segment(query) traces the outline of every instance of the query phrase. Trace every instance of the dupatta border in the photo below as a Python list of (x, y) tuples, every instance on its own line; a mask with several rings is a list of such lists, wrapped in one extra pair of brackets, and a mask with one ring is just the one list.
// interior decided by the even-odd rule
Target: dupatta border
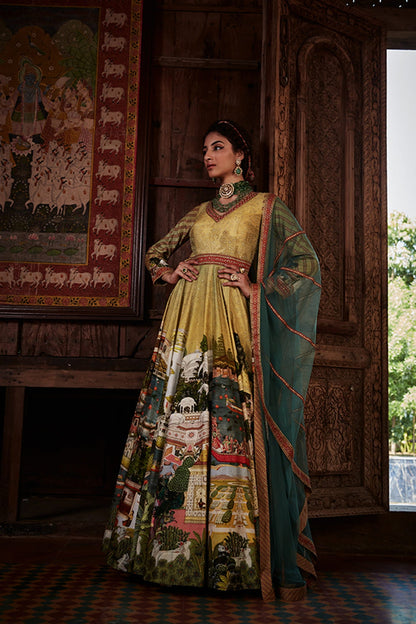
[[(264, 439), (265, 428), (263, 421), (260, 397), (262, 393), (259, 389), (263, 387), (260, 348), (260, 291), (261, 287), (259, 283), (253, 283), (250, 304), (254, 365), (255, 374), (254, 379), (254, 430), (255, 440), (254, 444), (256, 473), (256, 481), (258, 493), (259, 516), (260, 566), (260, 577), (262, 597), (266, 601), (272, 601), (276, 598), (273, 586), (271, 571), (270, 544), (270, 517), (266, 453)], [(274, 202), (274, 197), (269, 195), (266, 198), (261, 225), (258, 276), (262, 276), (264, 263), (267, 235), (269, 230), (272, 210)]]
[[(314, 556), (316, 556), (315, 548), (312, 540), (303, 533), (308, 521), (307, 500), (311, 490), (310, 477), (295, 462), (293, 446), (280, 429), (267, 408), (264, 394), (263, 367), (261, 352), (261, 302), (267, 252), (270, 229), (272, 225), (272, 217), (276, 196), (270, 194), (265, 197), (261, 230), (258, 261), (257, 284), (253, 284), (250, 302), (254, 367), (255, 372), (254, 403), (255, 412), (254, 417), (256, 472), (257, 485), (259, 496), (260, 564), (260, 572), (262, 595), (265, 600), (273, 600), (275, 595), (273, 587), (271, 571), (271, 555), (270, 548), (271, 540), (268, 477), (265, 442), (269, 434), (273, 435), (282, 451), (289, 461), (294, 475), (303, 483), (305, 490), (305, 501), (299, 517), (298, 544), (301, 550), (306, 549)], [(306, 594), (306, 587), (279, 587), (279, 595), (281, 599), (290, 601), (303, 599)], [(317, 577), (313, 563), (298, 552), (296, 562), (299, 568), (311, 576)], [(304, 233), (299, 231), (289, 238)], [(305, 335), (301, 336), (315, 346)], [(270, 306), (267, 296), (265, 295), (266, 303)]]

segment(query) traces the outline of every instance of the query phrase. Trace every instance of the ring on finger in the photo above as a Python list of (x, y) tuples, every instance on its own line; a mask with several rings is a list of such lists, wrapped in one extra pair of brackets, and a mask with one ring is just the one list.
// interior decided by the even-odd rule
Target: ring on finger
[(183, 267), (185, 268), (182, 268), (182, 272), (186, 274), (188, 271), (187, 267)]
[(235, 273), (234, 273), (230, 275), (230, 281), (239, 281), (239, 275)]

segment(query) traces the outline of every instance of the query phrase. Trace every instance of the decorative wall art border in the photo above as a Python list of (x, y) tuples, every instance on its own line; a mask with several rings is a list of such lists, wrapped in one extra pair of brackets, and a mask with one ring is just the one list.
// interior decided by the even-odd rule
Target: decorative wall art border
[(142, 159), (146, 134), (139, 104), (139, 85), (141, 62), (143, 0), (59, 0), (36, 0), (26, 4), (0, 0), (0, 317), (24, 316), (98, 318), (134, 318), (140, 313), (140, 242), (143, 225), (144, 163)]

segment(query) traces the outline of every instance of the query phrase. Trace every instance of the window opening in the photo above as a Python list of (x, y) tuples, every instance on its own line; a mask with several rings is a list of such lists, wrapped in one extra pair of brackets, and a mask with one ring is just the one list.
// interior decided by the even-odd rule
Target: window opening
[(415, 199), (416, 181), (415, 158), (416, 132), (416, 50), (388, 50), (387, 57), (387, 164), (388, 196), (388, 294), (389, 402), (389, 453), (390, 511), (416, 511), (416, 203)]

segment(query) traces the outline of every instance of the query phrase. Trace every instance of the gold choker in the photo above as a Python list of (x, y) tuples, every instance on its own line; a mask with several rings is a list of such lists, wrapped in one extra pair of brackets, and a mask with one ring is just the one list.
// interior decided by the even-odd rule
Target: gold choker
[(218, 191), (219, 196), (223, 199), (227, 199), (231, 197), (235, 194), (234, 184), (232, 183), (225, 183), (220, 186), (220, 187)]

